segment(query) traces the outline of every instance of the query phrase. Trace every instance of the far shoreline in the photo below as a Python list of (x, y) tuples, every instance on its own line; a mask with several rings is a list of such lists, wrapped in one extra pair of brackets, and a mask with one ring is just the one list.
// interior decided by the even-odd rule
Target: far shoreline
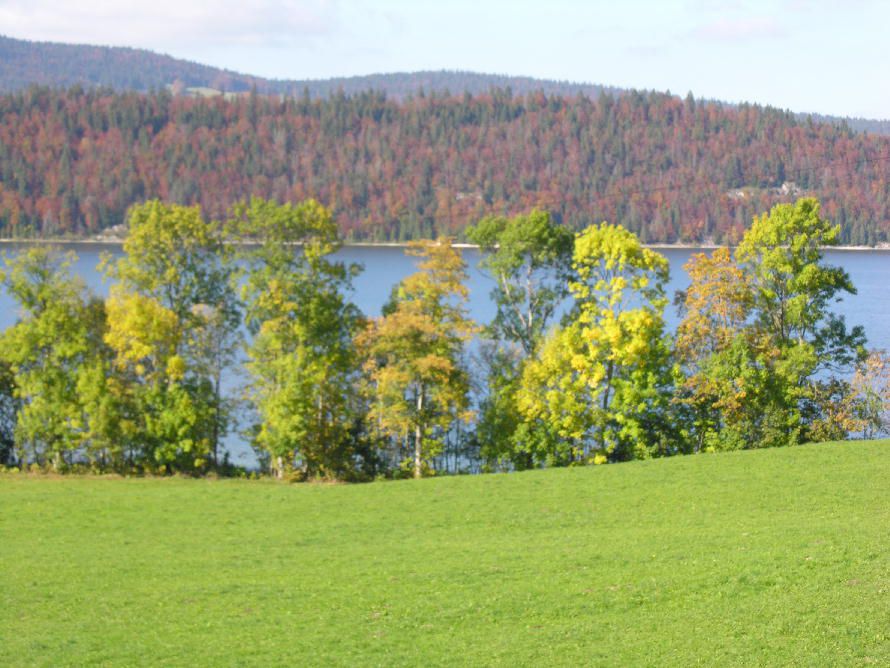
[[(126, 239), (118, 238), (82, 238), (78, 239), (50, 238), (0, 238), (0, 245), (12, 245), (16, 244), (29, 245), (70, 245), (93, 246), (122, 246)], [(724, 247), (725, 245), (704, 242), (700, 243), (643, 243), (643, 247), (659, 250), (713, 250)], [(834, 250), (854, 252), (890, 252), (890, 243), (883, 242), (874, 246), (852, 245), (822, 246), (822, 250)], [(411, 242), (386, 242), (352, 241), (342, 243), (340, 248), (408, 248)], [(479, 249), (477, 244), (460, 242), (452, 244), (454, 248), (465, 249)], [(258, 242), (244, 241), (236, 245), (256, 245)]]

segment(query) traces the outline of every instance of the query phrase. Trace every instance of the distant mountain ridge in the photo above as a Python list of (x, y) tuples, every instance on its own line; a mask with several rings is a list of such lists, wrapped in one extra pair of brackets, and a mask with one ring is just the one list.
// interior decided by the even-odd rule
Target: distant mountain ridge
[(230, 93), (246, 93), (255, 87), (258, 93), (298, 96), (308, 92), (312, 99), (323, 98), (341, 92), (348, 95), (376, 90), (398, 99), (424, 91), (480, 94), (495, 88), (510, 88), (517, 94), (540, 91), (547, 94), (572, 95), (582, 93), (594, 99), (604, 92), (619, 94), (623, 89), (593, 84), (457, 71), (423, 71), (365, 75), (324, 79), (286, 80), (269, 79), (217, 68), (137, 48), (82, 45), (21, 40), (0, 35), (0, 92), (10, 92), (36, 85), (56, 87), (109, 87), (119, 91), (146, 92), (165, 88), (177, 82), (186, 88), (215, 90)]
[[(305, 80), (276, 80), (231, 71), (172, 57), (144, 49), (30, 41), (0, 35), (0, 93), (16, 91), (35, 85), (63, 88), (79, 85), (87, 88), (106, 87), (121, 91), (147, 92), (173, 86), (199, 94), (230, 93), (247, 93), (255, 88), (258, 93), (297, 96), (307, 93), (312, 99), (326, 98), (341, 92), (346, 95), (380, 90), (396, 100), (421, 93), (482, 94), (495, 88), (510, 89), (515, 95), (542, 92), (548, 95), (574, 96), (580, 93), (594, 100), (604, 93), (619, 95), (627, 93), (628, 89), (595, 84), (459, 71), (420, 71)], [(853, 131), (890, 136), (890, 120), (847, 118), (812, 114), (814, 121), (837, 124), (846, 123)], [(810, 114), (797, 114), (805, 119)]]

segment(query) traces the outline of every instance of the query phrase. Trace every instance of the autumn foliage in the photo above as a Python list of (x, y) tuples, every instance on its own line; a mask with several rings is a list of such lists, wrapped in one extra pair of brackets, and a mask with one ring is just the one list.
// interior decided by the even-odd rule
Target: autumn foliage
[[(362, 315), (347, 297), (360, 268), (331, 259), (340, 242), (330, 210), (311, 198), (295, 206), (255, 198), (232, 207), (224, 221), (206, 220), (200, 209), (151, 201), (132, 208), (123, 257), (104, 260), (104, 272), (114, 281), (108, 299), (97, 299), (70, 275), (71, 260), (40, 244), (7, 260), (0, 282), (19, 304), (20, 320), (0, 336), (0, 462), (62, 470), (90, 470), (146, 473), (231, 471), (222, 439), (237, 433), (252, 445), (262, 468), (282, 478), (364, 480), (378, 477), (605, 463), (698, 452), (783, 446), (880, 434), (888, 429), (890, 365), (885, 354), (866, 350), (865, 331), (832, 312), (838, 299), (856, 290), (844, 269), (826, 264), (822, 248), (838, 243), (840, 229), (825, 218), (815, 198), (779, 205), (755, 219), (738, 246), (694, 255), (687, 266), (692, 285), (676, 299), (684, 315), (675, 334), (666, 328), (668, 261), (624, 227), (603, 222), (572, 235), (546, 212), (483, 219), (470, 231), (485, 255), (480, 267), (494, 276), (495, 318), (482, 328), (467, 316), (466, 264), (451, 238), (410, 243), (408, 253), (419, 258), (417, 271), (400, 281), (380, 316)], [(566, 297), (572, 300), (560, 323), (555, 322), (556, 308)], [(235, 389), (223, 380), (242, 374), (246, 382)]]
[(847, 127), (801, 120), (789, 113), (750, 105), (731, 107), (661, 94), (632, 92), (616, 97), (513, 96), (507, 91), (465, 96), (419, 95), (396, 102), (377, 92), (317, 100), (246, 95), (234, 99), (175, 97), (165, 91), (152, 94), (34, 88), (0, 97), (0, 235), (57, 237), (93, 234), (124, 222), (129, 206), (147, 199), (200, 206), (207, 216), (222, 217), (235, 202), (255, 196), (295, 203), (312, 196), (332, 207), (343, 239), (403, 240), (462, 234), (465, 227), (486, 215), (516, 215), (538, 206), (575, 231), (601, 219), (620, 224), (647, 242), (737, 242), (755, 214), (805, 194), (820, 197), (825, 215), (842, 226), (841, 243), (876, 244), (890, 239), (890, 138), (856, 134)]

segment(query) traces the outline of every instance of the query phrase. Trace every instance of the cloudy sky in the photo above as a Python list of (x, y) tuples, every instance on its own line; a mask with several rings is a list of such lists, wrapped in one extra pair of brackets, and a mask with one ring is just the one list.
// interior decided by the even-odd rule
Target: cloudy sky
[(531, 76), (661, 90), (731, 101), (747, 100), (802, 111), (890, 119), (890, 48), (890, 3), (883, 0), (658, 0), (430, 0), (82, 0), (63, 2), (44, 0), (0, 0), (0, 34), (27, 39), (142, 47), (230, 69), (270, 77), (296, 79), (427, 69), (456, 69)]

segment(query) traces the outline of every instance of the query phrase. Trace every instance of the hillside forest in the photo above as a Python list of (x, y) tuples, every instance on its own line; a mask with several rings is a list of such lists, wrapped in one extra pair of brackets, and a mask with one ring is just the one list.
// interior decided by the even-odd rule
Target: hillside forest
[(577, 232), (598, 220), (614, 221), (646, 243), (737, 244), (757, 213), (802, 197), (818, 197), (824, 215), (841, 226), (839, 244), (872, 245), (890, 242), (890, 138), (855, 133), (846, 126), (800, 119), (790, 113), (751, 105), (732, 107), (658, 93), (630, 92), (616, 96), (512, 95), (508, 89), (475, 95), (419, 94), (396, 101), (382, 93), (334, 94), (325, 99), (248, 94), (231, 99), (177, 96), (165, 91), (143, 94), (74, 87), (65, 91), (36, 87), (0, 96), (0, 236), (67, 238), (91, 236), (124, 223), (129, 208), (148, 199), (199, 207), (210, 218), (223, 218), (236, 203), (253, 196), (296, 204), (312, 197), (329, 205), (345, 241), (400, 241), (449, 236), (466, 241), (469, 224), (489, 215), (513, 217), (535, 208), (551, 212), (555, 221)]
[[(418, 270), (395, 286), (380, 316), (364, 314), (348, 299), (349, 287), (362, 268), (331, 260), (342, 239), (330, 210), (310, 198), (294, 205), (256, 198), (234, 204), (223, 218), (206, 217), (200, 208), (150, 201), (131, 207), (123, 256), (103, 260), (101, 270), (113, 285), (106, 300), (90, 294), (71, 272), (72, 259), (41, 243), (6, 259), (0, 282), (19, 305), (19, 321), (0, 334), (0, 457), (6, 466), (41, 470), (168, 474), (236, 473), (221, 444), (229, 433), (250, 441), (265, 471), (282, 478), (351, 480), (591, 464), (872, 436), (887, 430), (890, 401), (890, 359), (868, 350), (865, 333), (831, 311), (837, 299), (856, 290), (845, 270), (825, 263), (822, 248), (838, 244), (840, 232), (811, 197), (779, 205), (755, 218), (736, 246), (693, 255), (686, 267), (692, 283), (682, 295), (667, 295), (668, 261), (621, 224), (599, 223), (575, 233), (544, 211), (480, 218), (465, 233), (483, 252), (482, 267), (494, 277), (495, 318), (489, 323), (474, 323), (467, 315), (466, 263), (449, 237), (413, 242), (406, 251), (419, 258)], [(664, 314), (672, 296), (683, 312), (675, 334), (666, 330)], [(573, 304), (561, 321), (554, 314), (566, 298)], [(237, 388), (223, 381), (226, 376), (245, 379)]]

